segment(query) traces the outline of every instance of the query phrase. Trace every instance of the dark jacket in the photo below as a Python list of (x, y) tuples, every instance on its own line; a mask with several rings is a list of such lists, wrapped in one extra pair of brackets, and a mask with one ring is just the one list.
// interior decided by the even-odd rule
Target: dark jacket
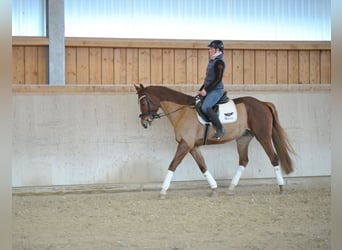
[(223, 59), (223, 54), (221, 54), (214, 59), (210, 59), (207, 68), (206, 72), (206, 76), (203, 84), (200, 89), (200, 90), (205, 89), (207, 93), (208, 92), (209, 92), (213, 89), (218, 88), (222, 88), (223, 90), (224, 86), (222, 80), (223, 75), (225, 68), (225, 63)]

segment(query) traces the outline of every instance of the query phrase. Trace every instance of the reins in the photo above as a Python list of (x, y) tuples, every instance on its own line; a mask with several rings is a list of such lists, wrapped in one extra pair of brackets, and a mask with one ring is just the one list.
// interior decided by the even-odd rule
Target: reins
[(155, 114), (156, 117), (157, 115), (157, 118), (161, 118), (165, 116), (167, 116), (174, 113), (178, 112), (178, 111), (190, 106), (193, 106), (189, 104), (190, 105), (185, 105), (177, 109), (170, 112), (166, 113)]

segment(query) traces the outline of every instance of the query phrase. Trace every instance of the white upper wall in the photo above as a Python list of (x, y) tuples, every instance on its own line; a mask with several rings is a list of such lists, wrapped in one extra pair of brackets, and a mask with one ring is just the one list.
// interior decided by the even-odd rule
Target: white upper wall
[[(65, 0), (65, 37), (102, 37), (125, 38), (194, 39), (253, 40), (306, 40), (331, 41), (331, 23), (330, 0), (198, 0), (104, 0), (100, 1), (86, 0)], [(46, 36), (45, 0), (13, 0), (12, 23), (12, 35), (33, 36)]]

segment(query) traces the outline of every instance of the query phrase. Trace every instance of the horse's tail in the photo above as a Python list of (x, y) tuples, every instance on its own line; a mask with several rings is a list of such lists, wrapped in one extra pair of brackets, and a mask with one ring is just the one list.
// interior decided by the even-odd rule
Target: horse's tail
[(294, 154), (295, 153), (290, 143), (287, 135), (285, 131), (280, 124), (278, 116), (278, 113), (274, 104), (269, 102), (265, 102), (271, 111), (273, 116), (273, 117), (272, 140), (277, 153), (279, 158), (281, 167), (286, 174), (293, 172), (292, 161), (292, 160), (289, 154), (290, 153)]

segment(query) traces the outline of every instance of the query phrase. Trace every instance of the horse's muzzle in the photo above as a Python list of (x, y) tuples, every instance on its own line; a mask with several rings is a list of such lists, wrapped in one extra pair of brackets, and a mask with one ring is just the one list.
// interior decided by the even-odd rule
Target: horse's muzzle
[(141, 124), (145, 129), (149, 127), (147, 126), (151, 126), (153, 119), (151, 116), (140, 116), (141, 119), (140, 120)]

